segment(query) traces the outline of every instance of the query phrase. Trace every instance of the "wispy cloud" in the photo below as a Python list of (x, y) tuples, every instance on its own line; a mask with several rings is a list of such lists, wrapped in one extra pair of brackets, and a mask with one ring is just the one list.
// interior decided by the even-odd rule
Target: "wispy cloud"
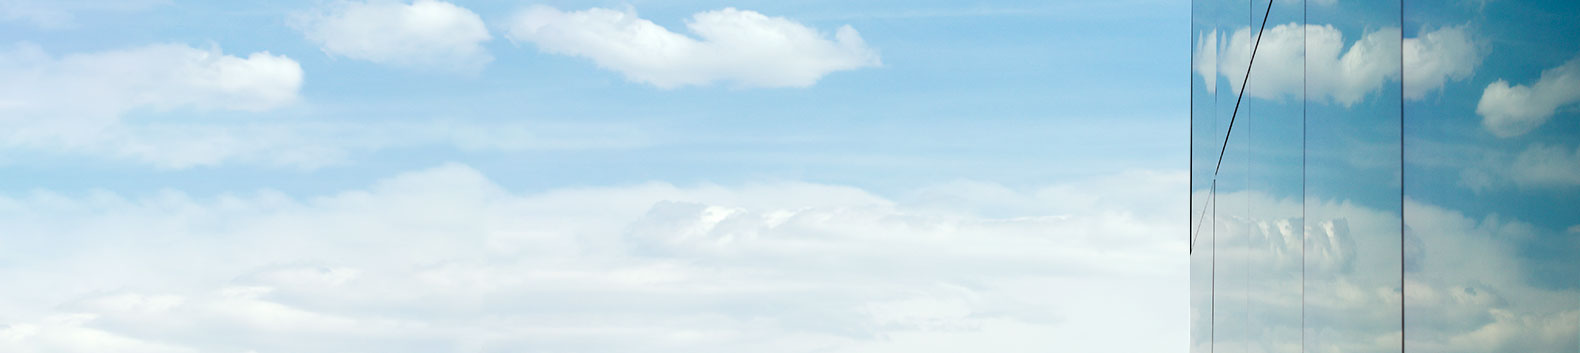
[(297, 62), (285, 56), (259, 52), (242, 57), (224, 54), (218, 48), (201, 49), (179, 44), (161, 44), (106, 51), (52, 56), (32, 43), (20, 43), (0, 52), (0, 74), (8, 78), (0, 83), (0, 119), (7, 127), (1, 148), (32, 148), (56, 151), (88, 151), (92, 153), (114, 153), (117, 131), (125, 126), (121, 116), (135, 110), (171, 111), (175, 110), (256, 112), (270, 110), (294, 103), (303, 80), (303, 71)]
[(297, 13), (292, 16), (290, 23), (328, 54), (410, 69), (476, 73), (494, 59), (481, 44), (492, 38), (480, 17), (469, 10), (447, 2), (432, 0), (418, 0), (409, 4), (385, 1), (361, 2), (335, 2), (317, 10)]
[(169, 3), (169, 0), (88, 0), (68, 1), (46, 0), (0, 0), (0, 21), (10, 21), (21, 22), (45, 29), (65, 29), (80, 25), (77, 15), (87, 12), (133, 12)]
[(566, 12), (546, 6), (535, 6), (518, 12), (508, 25), (508, 37), (515, 41), (532, 43), (544, 52), (582, 57), (592, 60), (601, 67), (619, 72), (631, 80), (665, 88), (726, 82), (748, 87), (808, 87), (831, 72), (881, 66), (878, 52), (866, 45), (857, 31), (849, 26), (839, 27), (830, 39), (824, 33), (784, 17), (772, 17), (753, 11), (730, 8), (698, 13), (688, 20), (686, 26), (697, 38), (674, 32), (640, 17), (632, 10), (624, 11), (600, 8)]

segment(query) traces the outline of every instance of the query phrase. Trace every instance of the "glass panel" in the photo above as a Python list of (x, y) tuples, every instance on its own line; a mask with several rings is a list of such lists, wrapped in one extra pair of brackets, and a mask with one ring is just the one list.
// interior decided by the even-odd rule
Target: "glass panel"
[(1212, 163), (1214, 164), (1220, 139), (1216, 134), (1215, 98), (1216, 90), (1218, 33), (1215, 20), (1208, 16), (1212, 8), (1208, 1), (1193, 1), (1192, 24), (1193, 41), (1191, 88), (1191, 205), (1190, 310), (1190, 345), (1192, 353), (1211, 353), (1212, 309), (1213, 229), (1210, 225)]
[(1401, 125), (1400, 0), (1386, 1), (1313, 1), (1308, 4), (1305, 35), (1306, 161), (1304, 209), (1306, 224), (1304, 313), (1305, 345), (1307, 352), (1402, 352), (1402, 268)]
[[(1214, 284), (1214, 353), (1236, 353), (1247, 352), (1248, 318), (1247, 294), (1249, 282), (1249, 268), (1247, 264), (1247, 222), (1249, 210), (1246, 195), (1248, 181), (1247, 166), (1248, 159), (1247, 138), (1244, 125), (1232, 127), (1239, 130), (1231, 133), (1230, 122), (1241, 123), (1235, 116), (1239, 85), (1244, 76), (1249, 57), (1238, 53), (1249, 53), (1252, 44), (1245, 40), (1236, 40), (1235, 35), (1244, 36), (1251, 24), (1251, 1), (1222, 1), (1219, 15), (1220, 45), (1216, 103), (1217, 130), (1215, 136), (1220, 136), (1221, 162), (1212, 166), (1216, 172), (1215, 202), (1213, 213), (1215, 255)], [(1227, 135), (1227, 144), (1221, 139)]]
[(1580, 70), (1580, 20), (1580, 1), (1464, 2), (1408, 1), (1405, 19), (1405, 64), (1406, 201), (1406, 346), (1412, 352), (1580, 352), (1580, 211)]
[[(1302, 94), (1304, 67), (1304, 2), (1300, 0), (1263, 1), (1252, 1), (1253, 26), (1245, 36), (1236, 32), (1230, 43), (1243, 39), (1249, 41), (1256, 53), (1240, 110), (1236, 133), (1245, 133), (1248, 158), (1246, 173), (1248, 184), (1243, 200), (1248, 204), (1247, 268), (1249, 279), (1247, 299), (1247, 344), (1250, 352), (1301, 352), (1303, 198), (1304, 98)], [(1262, 16), (1268, 17), (1264, 26)]]

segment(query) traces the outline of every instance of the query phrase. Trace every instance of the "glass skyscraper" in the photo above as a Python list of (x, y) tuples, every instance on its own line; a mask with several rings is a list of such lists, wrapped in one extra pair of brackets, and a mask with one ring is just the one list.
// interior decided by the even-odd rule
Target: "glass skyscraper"
[(1580, 1), (1458, 0), (1194, 0), (1192, 13), (1191, 226), (1191, 352), (1580, 352)]

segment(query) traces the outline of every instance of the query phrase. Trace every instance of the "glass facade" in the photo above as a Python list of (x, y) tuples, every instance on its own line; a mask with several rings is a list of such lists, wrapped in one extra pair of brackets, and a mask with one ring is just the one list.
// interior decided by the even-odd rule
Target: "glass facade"
[(1580, 45), (1580, 1), (1509, 1), (1195, 0), (1192, 7), (1190, 348), (1194, 352), (1580, 352)]

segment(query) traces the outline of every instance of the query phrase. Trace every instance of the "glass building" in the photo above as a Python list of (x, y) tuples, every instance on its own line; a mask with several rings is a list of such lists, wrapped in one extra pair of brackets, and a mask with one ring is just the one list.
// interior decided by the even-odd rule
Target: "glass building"
[(1194, 0), (1192, 17), (1191, 120), (1191, 352), (1580, 352), (1580, 1), (1460, 0)]

